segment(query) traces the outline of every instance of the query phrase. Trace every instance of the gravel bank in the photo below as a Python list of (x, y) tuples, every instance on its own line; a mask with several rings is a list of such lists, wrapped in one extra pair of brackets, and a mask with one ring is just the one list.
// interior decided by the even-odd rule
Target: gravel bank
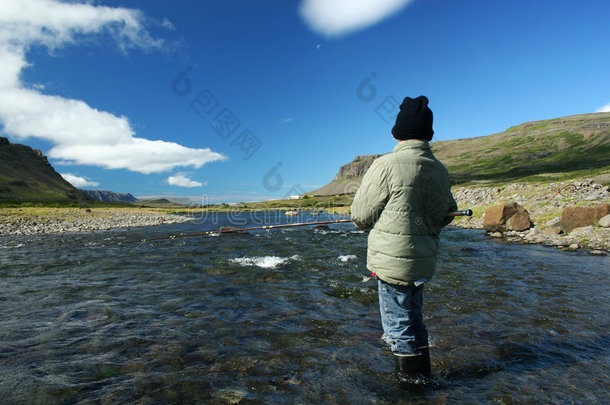
[(552, 232), (552, 228), (560, 222), (562, 212), (565, 207), (574, 206), (596, 205), (610, 202), (610, 188), (597, 183), (589, 179), (580, 179), (569, 182), (544, 184), (534, 183), (517, 183), (499, 187), (457, 187), (452, 190), (460, 208), (471, 208), (474, 212), (473, 217), (459, 217), (451, 225), (465, 228), (482, 229), (484, 211), (489, 207), (503, 203), (516, 202), (526, 208), (530, 214), (534, 227), (524, 232), (511, 231), (504, 233), (503, 238), (524, 243), (533, 243), (559, 247), (563, 249), (572, 250), (584, 248), (598, 251), (593, 254), (608, 254), (610, 250), (610, 228), (605, 228), (598, 226), (592, 226), (577, 230), (567, 234), (559, 234)]
[(88, 211), (84, 209), (66, 208), (10, 208), (0, 210), (0, 235), (27, 235), (93, 231), (117, 228), (125, 228), (147, 226), (185, 222), (190, 220), (188, 216), (172, 215), (126, 209), (93, 209)]

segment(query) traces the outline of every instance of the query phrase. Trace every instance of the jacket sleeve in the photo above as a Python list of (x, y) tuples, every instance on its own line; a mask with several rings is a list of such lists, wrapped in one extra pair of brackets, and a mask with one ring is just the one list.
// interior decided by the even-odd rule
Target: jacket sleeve
[(389, 187), (387, 183), (387, 171), (380, 161), (376, 159), (365, 174), (351, 206), (351, 218), (355, 225), (360, 229), (367, 230), (372, 228), (378, 219), (388, 200), (389, 196)]
[[(448, 187), (447, 192), (447, 197), (449, 201), (449, 207), (448, 211), (450, 212), (452, 211), (456, 211), (458, 208), (457, 204), (452, 194), (450, 187)], [(444, 221), (443, 222), (443, 226), (445, 226), (449, 224), (453, 221), (454, 217), (445, 217)]]

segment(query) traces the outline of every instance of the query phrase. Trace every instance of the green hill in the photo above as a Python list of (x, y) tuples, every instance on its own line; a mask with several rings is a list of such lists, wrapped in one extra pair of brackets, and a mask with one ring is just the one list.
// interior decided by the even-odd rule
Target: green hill
[(180, 209), (188, 208), (189, 206), (182, 203), (175, 202), (165, 198), (161, 198), (157, 199), (153, 199), (137, 200), (134, 205), (143, 207), (154, 208)]
[[(599, 181), (605, 183), (610, 182), (610, 113), (594, 113), (530, 122), (512, 127), (501, 133), (481, 137), (435, 142), (430, 143), (436, 157), (446, 165), (451, 175), (453, 184), (481, 183), (485, 184), (521, 181), (556, 181), (579, 177), (598, 177)], [(354, 161), (342, 167), (331, 183), (306, 194), (313, 196), (352, 193), (358, 188), (363, 175), (378, 155), (356, 156)]]
[(610, 173), (610, 113), (595, 113), (531, 122), (512, 127), (502, 133), (475, 138), (438, 142), (432, 144), (434, 153), (448, 168), (455, 182), (461, 183), (474, 181), (501, 182), (520, 180), (566, 179), (571, 177), (594, 176)]
[(7, 138), (0, 137), (0, 203), (16, 203), (31, 202), (54, 203), (72, 203), (93, 201), (93, 199), (74, 187), (55, 171), (46, 158), (40, 151), (24, 145), (10, 143)]

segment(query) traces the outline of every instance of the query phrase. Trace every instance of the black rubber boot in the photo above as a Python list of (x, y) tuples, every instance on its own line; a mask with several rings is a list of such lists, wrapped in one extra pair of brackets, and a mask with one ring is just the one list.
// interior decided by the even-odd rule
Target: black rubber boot
[(396, 371), (403, 373), (409, 376), (416, 376), (416, 374), (422, 372), (422, 363), (423, 357), (421, 353), (417, 355), (405, 356), (395, 355)]
[(421, 351), (422, 360), (421, 363), (421, 368), (420, 372), (424, 377), (429, 378), (431, 377), (431, 368), (430, 357), (429, 348), (422, 348)]
[(422, 354), (410, 356), (403, 356), (395, 355), (396, 370), (395, 374), (398, 383), (401, 387), (408, 388), (419, 386), (423, 381), (423, 375), (421, 374), (422, 362)]

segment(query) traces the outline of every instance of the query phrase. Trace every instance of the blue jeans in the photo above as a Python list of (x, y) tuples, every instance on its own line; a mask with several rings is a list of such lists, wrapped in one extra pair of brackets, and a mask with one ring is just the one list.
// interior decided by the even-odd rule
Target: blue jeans
[(414, 355), (420, 353), (420, 349), (428, 347), (428, 334), (422, 318), (423, 296), (423, 284), (416, 286), (406, 286), (390, 284), (378, 279), (379, 299), (381, 320), (384, 333), (382, 339), (390, 345), (393, 353), (403, 355)]

